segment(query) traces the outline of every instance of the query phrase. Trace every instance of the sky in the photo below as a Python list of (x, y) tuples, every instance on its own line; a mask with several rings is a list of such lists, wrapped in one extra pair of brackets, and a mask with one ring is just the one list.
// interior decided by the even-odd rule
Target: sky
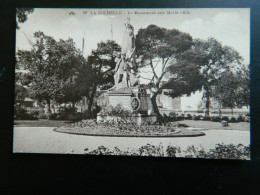
[[(112, 38), (121, 46), (124, 26), (127, 17), (129, 17), (131, 23), (134, 27), (136, 35), (140, 28), (146, 28), (149, 24), (154, 24), (161, 27), (170, 28), (175, 28), (188, 33), (194, 38), (206, 39), (209, 37), (213, 37), (220, 41), (225, 45), (231, 46), (239, 52), (246, 62), (249, 62), (249, 56), (250, 10), (246, 8), (240, 9), (153, 9), (78, 9), (42, 9), (36, 9), (33, 13), (28, 15), (28, 19), (25, 23), (19, 24), (20, 28), (16, 34), (16, 49), (29, 49), (30, 45), (27, 40), (24, 34), (31, 39), (34, 32), (41, 31), (50, 36), (54, 37), (56, 40), (72, 38), (75, 41), (77, 48), (82, 49), (82, 40), (84, 35), (85, 41), (84, 56), (90, 55), (91, 50), (96, 48), (98, 42), (107, 40)], [(76, 15), (69, 15), (72, 11)], [(110, 34), (112, 29), (113, 35)], [(172, 12), (167, 14), (168, 11)]]
[[(224, 45), (230, 46), (237, 50), (244, 59), (246, 63), (250, 63), (250, 9), (247, 8), (233, 9), (222, 8), (218, 9), (101, 9), (48, 9), (43, 8), (39, 9), (35, 9), (33, 13), (28, 15), (28, 19), (25, 23), (19, 24), (20, 29), (16, 31), (16, 49), (30, 49), (30, 45), (26, 37), (32, 40), (34, 32), (41, 31), (50, 36), (54, 37), (56, 40), (72, 38), (75, 43), (77, 48), (82, 49), (82, 41), (84, 36), (85, 47), (83, 53), (86, 58), (100, 41), (104, 41), (112, 39), (121, 45), (123, 36), (124, 24), (128, 16), (130, 18), (130, 22), (133, 26), (136, 34), (140, 28), (145, 28), (151, 24), (170, 29), (174, 28), (190, 34), (194, 38), (206, 39), (210, 37), (214, 37)], [(191, 107), (195, 106), (201, 99), (201, 93), (196, 93), (193, 98), (193, 101), (183, 98)]]

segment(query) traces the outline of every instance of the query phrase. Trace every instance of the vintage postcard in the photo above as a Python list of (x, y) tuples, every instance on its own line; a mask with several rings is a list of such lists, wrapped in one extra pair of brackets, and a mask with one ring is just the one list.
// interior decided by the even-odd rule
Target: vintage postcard
[(17, 10), (16, 33), (15, 106), (13, 148), (13, 153), (39, 153), (141, 156), (250, 160), (250, 104), (249, 100), (250, 88), (249, 68), (250, 64), (250, 8), (232, 9), (119, 9), (75, 9), (19, 8)]

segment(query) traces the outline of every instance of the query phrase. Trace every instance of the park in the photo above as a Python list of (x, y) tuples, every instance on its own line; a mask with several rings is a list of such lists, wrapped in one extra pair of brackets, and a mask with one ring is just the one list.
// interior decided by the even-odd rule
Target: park
[[(136, 31), (128, 16), (125, 21), (118, 24), (119, 34), (123, 37), (120, 45), (114, 40), (111, 26), (111, 40), (99, 40), (96, 49), (92, 49), (87, 57), (83, 56), (85, 44), (83, 36), (82, 50), (78, 49), (73, 39), (56, 39), (40, 31), (34, 32), (32, 39), (25, 35), (31, 49), (17, 49), (16, 56), (16, 77), (13, 152), (24, 153), (45, 153), (107, 155), (147, 156), (250, 160), (249, 65), (234, 47), (224, 45), (212, 36), (206, 39), (195, 39), (188, 33), (172, 28), (161, 27), (151, 23), (145, 28), (140, 28)], [(201, 99), (194, 109), (185, 110), (180, 107), (182, 97), (191, 97), (196, 93), (201, 93)], [(34, 9), (21, 9), (17, 17), (21, 14), (33, 14)], [(26, 22), (27, 16), (25, 20), (18, 20), (20, 24)], [(188, 101), (193, 102), (192, 97)]]

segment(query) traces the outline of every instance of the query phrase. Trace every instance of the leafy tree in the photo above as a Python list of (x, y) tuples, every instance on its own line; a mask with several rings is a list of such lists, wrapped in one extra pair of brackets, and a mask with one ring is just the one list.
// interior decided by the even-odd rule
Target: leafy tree
[(220, 42), (213, 38), (209, 38), (206, 40), (200, 40), (198, 39), (194, 41), (194, 51), (203, 58), (201, 65), (200, 63), (201, 69), (201, 74), (203, 78), (202, 84), (203, 86), (203, 98), (205, 102), (206, 111), (205, 112), (205, 116), (209, 116), (210, 98), (213, 97), (213, 93), (214, 87), (218, 81), (218, 79), (222, 76), (223, 72), (228, 71), (235, 66), (241, 65), (242, 58), (237, 51), (232, 48), (228, 46), (223, 46)]
[(16, 13), (17, 18), (16, 23), (16, 28), (19, 29), (21, 28), (18, 26), (18, 23), (23, 23), (28, 19), (27, 15), (33, 13), (34, 11), (34, 9), (32, 8), (17, 8)]
[(47, 112), (50, 113), (50, 101), (53, 100), (60, 101), (64, 100), (66, 95), (67, 101), (70, 99), (69, 94), (64, 94), (64, 86), (67, 86), (68, 83), (72, 83), (76, 73), (77, 67), (85, 63), (85, 60), (80, 51), (76, 48), (74, 43), (72, 39), (55, 41), (52, 37), (48, 36), (41, 32), (34, 33), (35, 42), (31, 42), (32, 48), (31, 50), (18, 50), (17, 55), (17, 68), (25, 70), (23, 77), (22, 82), (32, 89), (33, 93), (33, 97), (40, 101), (46, 101), (47, 107)]
[(150, 68), (153, 76), (150, 80), (150, 88), (153, 94), (151, 99), (154, 111), (158, 116), (159, 121), (164, 119), (161, 115), (157, 106), (156, 99), (157, 95), (161, 93), (163, 88), (172, 89), (169, 95), (176, 97), (185, 94), (189, 94), (194, 91), (198, 89), (199, 83), (193, 82), (193, 79), (198, 80), (196, 73), (198, 73), (198, 67), (196, 63), (192, 62), (188, 62), (184, 57), (190, 58), (194, 57), (200, 61), (200, 60), (196, 54), (190, 50), (193, 43), (192, 37), (188, 34), (175, 29), (169, 29), (161, 28), (155, 25), (150, 25), (144, 29), (140, 29), (136, 37), (136, 46), (137, 56), (140, 60), (139, 68), (140, 67)]
[(115, 67), (116, 64), (115, 59), (118, 55), (120, 51), (120, 46), (116, 43), (113, 41), (109, 40), (108, 41), (99, 43), (98, 42), (97, 49), (92, 51), (91, 55), (87, 58), (88, 67), (91, 67), (91, 72), (88, 73), (90, 80), (89, 85), (88, 108), (88, 112), (91, 113), (94, 100), (94, 98), (98, 89), (100, 90), (104, 90), (112, 87), (113, 86), (114, 76), (113, 78), (114, 73), (113, 71)]
[(24, 99), (29, 96), (29, 94), (28, 90), (24, 87), (18, 84), (16, 84), (15, 87), (15, 105), (19, 107)]
[(230, 108), (233, 115), (233, 109), (236, 105), (237, 106), (249, 105), (249, 71), (247, 67), (242, 65), (240, 70), (227, 71), (223, 72), (221, 76), (217, 81), (215, 86), (213, 87), (212, 94), (221, 104), (222, 106)]
[(169, 74), (170, 72), (170, 77), (168, 81), (163, 84), (162, 87), (166, 89), (171, 89), (171, 90), (168, 95), (169, 95), (173, 98), (179, 97), (183, 95), (191, 95), (191, 93), (201, 89), (202, 85), (202, 77), (200, 74), (200, 65), (205, 59), (194, 51), (194, 50), (193, 46), (191, 49), (186, 51), (179, 55), (179, 56), (176, 60), (176, 62), (171, 64), (168, 68)]
[(238, 88), (236, 91), (236, 98), (237, 106), (246, 106), (250, 105), (250, 78), (249, 65), (244, 65), (246, 66), (241, 66), (240, 70), (238, 70), (237, 74)]
[(212, 88), (212, 96), (218, 100), (220, 104), (219, 111), (219, 115), (221, 112), (221, 106), (227, 107), (231, 108), (231, 111), (236, 105), (236, 91), (238, 88), (238, 79), (234, 73), (230, 71), (227, 71), (222, 74), (222, 76), (217, 80), (217, 84), (213, 87)]

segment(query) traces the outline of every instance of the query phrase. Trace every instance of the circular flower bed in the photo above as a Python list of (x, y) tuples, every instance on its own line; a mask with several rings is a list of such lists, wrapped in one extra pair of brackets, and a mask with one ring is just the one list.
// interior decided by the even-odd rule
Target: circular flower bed
[(203, 132), (193, 131), (179, 126), (179, 124), (175, 122), (171, 122), (164, 125), (154, 124), (148, 124), (138, 125), (134, 123), (117, 123), (113, 121), (99, 122), (97, 124), (96, 120), (84, 120), (65, 126), (54, 129), (54, 131), (59, 132), (74, 134), (82, 135), (105, 136), (111, 136), (126, 137), (130, 136), (135, 137), (175, 137), (196, 136), (200, 136), (205, 135)]

